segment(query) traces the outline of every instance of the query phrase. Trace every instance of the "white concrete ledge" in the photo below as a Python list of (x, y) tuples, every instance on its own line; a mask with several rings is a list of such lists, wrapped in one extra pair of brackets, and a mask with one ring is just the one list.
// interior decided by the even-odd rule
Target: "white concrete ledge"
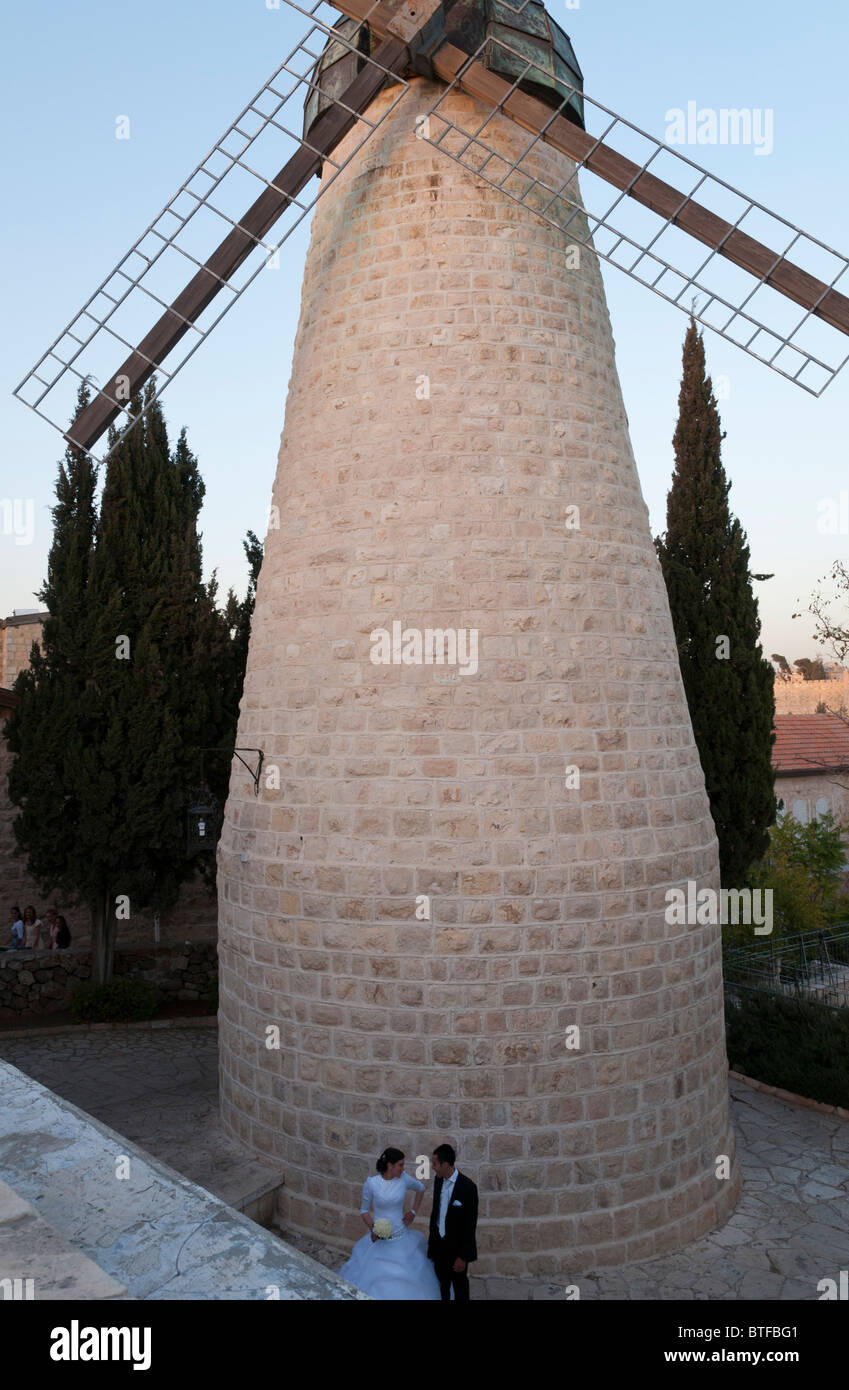
[(4, 1182), (0, 1182), (0, 1301), (77, 1300), (107, 1300), (128, 1298), (126, 1289), (94, 1264), (88, 1257), (72, 1246), (40, 1217), (32, 1207)]
[[(33, 1209), (33, 1213), (17, 1213), (12, 1195), (6, 1199), (10, 1217), (0, 1228), (13, 1229), (36, 1216), (115, 1283), (111, 1294), (104, 1291), (70, 1296), (99, 1298), (121, 1296), (121, 1287), (136, 1299), (371, 1300), (318, 1263), (300, 1253), (138, 1147), (10, 1065), (0, 1061), (0, 1170), (19, 1198)], [(48, 1251), (39, 1278), (49, 1276)]]

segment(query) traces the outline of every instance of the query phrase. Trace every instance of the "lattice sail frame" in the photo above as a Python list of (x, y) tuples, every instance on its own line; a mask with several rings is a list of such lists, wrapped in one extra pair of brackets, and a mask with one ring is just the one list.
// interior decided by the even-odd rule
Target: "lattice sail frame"
[[(803, 313), (791, 301), (753, 273), (737, 267), (675, 225), (674, 221), (637, 203), (584, 166), (602, 142), (640, 165), (633, 181), (648, 170), (657, 175), (659, 162), (673, 161), (671, 182), (678, 189), (683, 172), (693, 181), (675, 214), (696, 200), (769, 246), (790, 236), (782, 251), (777, 251), (769, 275), (790, 259), (825, 282), (824, 298), (849, 269), (849, 259), (757, 202), (583, 92), (588, 133), (594, 113), (604, 127), (584, 160), (575, 161), (575, 172), (558, 187), (548, 186), (522, 165), (542, 137), (510, 123), (527, 138), (524, 150), (513, 160), (486, 139), (486, 129), (521, 82), (540, 70), (524, 54), (502, 40), (490, 37), (484, 41), (425, 115), (417, 118), (423, 139), (626, 274), (814, 396), (820, 396), (849, 359), (846, 335), (815, 316), (813, 308)], [(475, 98), (489, 110), (482, 120), (471, 114), (465, 127), (443, 113), (443, 104), (454, 89), (462, 90), (463, 75), (476, 63), (486, 63), (496, 45), (526, 64), (496, 106)], [(664, 238), (675, 244), (677, 257), (691, 262), (690, 269), (680, 268), (659, 251)], [(560, 107), (551, 109), (551, 121), (564, 114), (574, 89), (562, 84), (565, 95)], [(637, 267), (646, 260), (652, 269), (648, 276), (638, 273)], [(635, 252), (632, 264), (623, 264), (624, 257)], [(662, 288), (665, 277), (676, 277), (680, 288), (672, 280)], [(648, 155), (638, 160), (633, 147)], [(614, 192), (613, 202), (599, 210)], [(763, 321), (769, 310), (773, 322)]]
[[(320, 9), (337, 18), (339, 12), (321, 0), (309, 11), (290, 0), (284, 4), (311, 19), (311, 27), (250, 102), (12, 393), (64, 436), (73, 417), (78, 383), (88, 380), (126, 415), (127, 424), (113, 430), (99, 453), (85, 450), (98, 464), (103, 462), (140, 418), (129, 414), (128, 403), (105, 392), (94, 375), (95, 367), (102, 368), (102, 380), (108, 381), (115, 366), (119, 346), (136, 353), (152, 312), (172, 309), (173, 294), (184, 287), (186, 274), (199, 269), (225, 229), (235, 229), (248, 204), (262, 188), (276, 188), (272, 178), (260, 174), (245, 157), (270, 130), (291, 143), (291, 151), (279, 152), (269, 166), (279, 170), (288, 154), (303, 146), (314, 149), (302, 136), (303, 105), (315, 65), (328, 38), (345, 45), (367, 65), (388, 75), (397, 86), (395, 98), (375, 122), (337, 100), (337, 104), (356, 117), (360, 137), (342, 163), (323, 153), (324, 175), (311, 197), (293, 197), (283, 214), (284, 230), (272, 240), (253, 236), (254, 248), (235, 278), (215, 277), (230, 296), (222, 309), (216, 300), (196, 321), (184, 320), (190, 332), (168, 356), (172, 366), (146, 357), (160, 379), (151, 399), (156, 400), (253, 281), (265, 269), (333, 181), (354, 158), (408, 91), (409, 83), (359, 51), (316, 15)], [(288, 106), (297, 125), (292, 130), (279, 119)], [(198, 225), (201, 212), (210, 214), (202, 231)], [(164, 263), (168, 252), (177, 253), (166, 270)], [(200, 232), (193, 244), (189, 233)]]

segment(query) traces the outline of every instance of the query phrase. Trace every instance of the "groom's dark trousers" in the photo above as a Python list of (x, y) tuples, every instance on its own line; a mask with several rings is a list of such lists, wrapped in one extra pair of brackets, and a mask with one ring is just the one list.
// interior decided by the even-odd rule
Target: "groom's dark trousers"
[(441, 1301), (450, 1301), (450, 1292), (453, 1285), (455, 1301), (470, 1301), (468, 1267), (462, 1274), (454, 1271), (453, 1267), (457, 1256), (447, 1242), (437, 1234), (432, 1247), (433, 1252), (432, 1257), (435, 1271), (440, 1287)]
[[(476, 1232), (478, 1205), (477, 1186), (459, 1170), (446, 1214), (444, 1238), (439, 1235), (438, 1220), (443, 1179), (437, 1177), (434, 1186), (433, 1208), (431, 1213), (427, 1255), (433, 1262), (440, 1289), (442, 1301), (449, 1301), (452, 1285), (455, 1301), (470, 1301), (468, 1265), (477, 1259)], [(455, 1272), (453, 1266), (458, 1257), (466, 1263), (466, 1270), (462, 1273)]]

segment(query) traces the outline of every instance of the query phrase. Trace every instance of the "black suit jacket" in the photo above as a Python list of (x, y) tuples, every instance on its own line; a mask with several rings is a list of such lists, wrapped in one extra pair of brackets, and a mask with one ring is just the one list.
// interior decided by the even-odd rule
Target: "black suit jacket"
[[(478, 1191), (475, 1183), (458, 1170), (446, 1215), (444, 1253), (453, 1260), (459, 1258), (469, 1263), (477, 1259), (476, 1228), (478, 1209)], [(443, 1180), (437, 1176), (434, 1186), (433, 1204), (430, 1218), (428, 1256), (433, 1259), (439, 1240), (438, 1221)]]

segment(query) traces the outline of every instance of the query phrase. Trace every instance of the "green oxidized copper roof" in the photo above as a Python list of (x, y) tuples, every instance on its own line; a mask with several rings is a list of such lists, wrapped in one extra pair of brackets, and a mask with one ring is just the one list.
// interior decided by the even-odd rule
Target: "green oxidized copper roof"
[[(520, 12), (500, 0), (444, 0), (445, 20), (445, 39), (472, 54), (487, 40), (491, 40), (481, 56), (485, 65), (509, 80), (520, 79), (519, 86), (555, 108), (568, 101), (562, 113), (583, 127), (582, 74), (568, 36), (549, 16), (540, 0), (529, 0)], [(330, 38), (317, 67), (320, 91), (312, 90), (305, 104), (305, 136), (315, 121), (351, 82), (362, 64), (346, 45)], [(368, 26), (344, 17), (333, 27), (362, 53), (369, 54), (378, 42), (368, 33)], [(534, 69), (524, 78), (520, 78), (530, 59)]]

